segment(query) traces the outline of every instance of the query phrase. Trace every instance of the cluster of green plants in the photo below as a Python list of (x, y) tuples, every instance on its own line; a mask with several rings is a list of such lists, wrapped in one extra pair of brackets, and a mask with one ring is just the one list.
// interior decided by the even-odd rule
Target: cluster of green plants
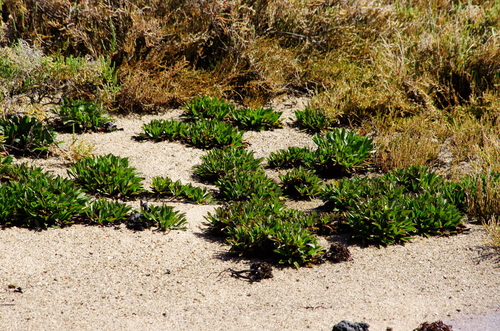
[(106, 115), (104, 107), (96, 101), (88, 101), (84, 99), (79, 99), (63, 98), (59, 107), (50, 111), (59, 117), (56, 120), (56, 127), (60, 127), (62, 130), (79, 133), (90, 131), (97, 131), (97, 129), (102, 127), (107, 122), (112, 119)]
[(215, 120), (207, 120), (203, 119), (195, 122), (183, 122), (172, 120), (153, 120), (149, 123), (142, 126), (144, 133), (139, 134), (138, 140), (149, 139), (157, 141), (161, 141), (165, 140), (172, 141), (180, 141), (192, 146), (205, 149), (218, 148), (226, 146), (240, 147), (244, 144), (242, 139), (243, 133), (239, 131), (227, 123)]
[(189, 201), (199, 204), (207, 204), (213, 202), (213, 198), (212, 193), (208, 192), (206, 188), (196, 187), (189, 183), (184, 185), (180, 180), (174, 182), (172, 179), (165, 177), (153, 177), (151, 185), (152, 190), (154, 194), (161, 196), (172, 196), (178, 199), (183, 199)]
[[(45, 229), (49, 227), (62, 227), (71, 225), (75, 223), (82, 223), (102, 225), (117, 225), (128, 222), (131, 215), (140, 213), (130, 206), (122, 202), (101, 198), (95, 199), (77, 182), (44, 172), (42, 168), (13, 163), (13, 157), (0, 157), (0, 198), (2, 202), (0, 206), (0, 227), (16, 226), (37, 229)], [(154, 227), (163, 231), (174, 229), (183, 230), (186, 223), (185, 214), (176, 211), (170, 206), (151, 206), (141, 212), (139, 217), (144, 219), (149, 227)], [(120, 177), (120, 173), (116, 173), (116, 182), (128, 179)], [(88, 173), (81, 176), (93, 176)]]
[(199, 148), (209, 149), (230, 146), (235, 148), (245, 145), (242, 138), (243, 133), (233, 126), (233, 123), (242, 130), (259, 130), (281, 127), (280, 112), (276, 112), (270, 108), (260, 108), (254, 109), (248, 108), (235, 110), (234, 106), (225, 101), (214, 97), (196, 97), (184, 105), (183, 121), (155, 119), (142, 126), (143, 132), (136, 138), (140, 140), (147, 139), (157, 141), (180, 141)]
[(459, 233), (463, 230), (464, 198), (464, 188), (453, 183), (448, 182), (427, 168), (414, 166), (406, 169), (399, 169), (378, 177), (356, 177), (343, 179), (331, 184), (327, 184), (323, 192), (322, 198), (331, 210), (342, 213), (345, 218), (345, 223), (353, 233), (353, 237), (370, 244), (389, 245), (404, 242), (410, 239), (415, 235), (438, 235)]
[(298, 199), (306, 199), (306, 200), (314, 198), (319, 197), (322, 192), (322, 182), (319, 176), (316, 175), (315, 171), (300, 167), (296, 169), (293, 169), (285, 174), (279, 176), (281, 182), (281, 186), (284, 194), (291, 197)]
[(358, 135), (353, 131), (349, 131), (343, 128), (336, 128), (322, 135), (317, 134), (312, 138), (317, 147), (314, 151), (308, 148), (290, 147), (286, 150), (281, 150), (271, 153), (268, 159), (268, 163), (270, 167), (279, 168), (304, 167), (310, 169), (315, 170), (322, 175), (332, 177), (345, 175), (354, 170), (367, 166), (374, 148), (373, 142), (371, 138)]
[(8, 157), (1, 160), (0, 177), (0, 198), (2, 202), (0, 206), (0, 225), (5, 226), (14, 226), (34, 228), (61, 227), (69, 225), (84, 211), (91, 198), (80, 188), (71, 181), (45, 172), (41, 168), (28, 166), (24, 164), (14, 165), (12, 157)]
[(335, 121), (328, 117), (327, 113), (323, 110), (308, 107), (303, 110), (296, 110), (295, 113), (296, 119), (294, 124), (301, 129), (305, 130), (309, 132), (314, 132), (318, 133), (332, 128)]
[(246, 172), (250, 173), (258, 170), (261, 166), (263, 158), (254, 158), (254, 151), (249, 151), (243, 148), (224, 147), (226, 148), (214, 149), (209, 151), (201, 157), (202, 164), (194, 166), (194, 174), (201, 180), (209, 183), (213, 183), (220, 178), (228, 176), (232, 174), (236, 171)]
[(323, 252), (317, 241), (317, 237), (309, 231), (308, 227), (313, 225), (313, 218), (309, 217), (304, 213), (299, 211), (286, 209), (284, 203), (276, 198), (262, 199), (256, 195), (251, 200), (240, 202), (235, 202), (216, 209), (215, 214), (209, 213), (206, 217), (208, 227), (207, 231), (215, 235), (223, 236), (228, 244), (231, 245), (231, 252), (237, 254), (249, 257), (261, 257), (272, 258), (283, 264), (299, 266), (314, 264)]
[(14, 155), (25, 156), (33, 155), (40, 156), (46, 156), (50, 153), (50, 149), (57, 146), (56, 138), (57, 136), (56, 132), (54, 131), (44, 123), (36, 118), (28, 115), (8, 115), (7, 117), (0, 119), (0, 135), (4, 136), (3, 147), (10, 153)]
[(74, 163), (70, 167), (67, 171), (70, 177), (88, 192), (93, 194), (97, 194), (108, 197), (123, 198), (128, 198), (139, 195), (141, 193), (145, 192), (142, 182), (143, 178), (136, 171), (136, 169), (129, 166), (128, 158), (119, 157), (112, 154), (107, 155), (88, 157)]

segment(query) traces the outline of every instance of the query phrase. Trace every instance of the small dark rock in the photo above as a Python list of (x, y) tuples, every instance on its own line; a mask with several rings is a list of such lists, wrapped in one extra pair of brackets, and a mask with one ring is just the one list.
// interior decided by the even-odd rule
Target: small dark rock
[(413, 331), (452, 331), (452, 329), (451, 325), (447, 325), (445, 324), (441, 321), (437, 321), (432, 323), (425, 322), (421, 324), (419, 328), (418, 328)]
[(352, 322), (345, 320), (344, 320), (334, 325), (332, 331), (368, 331), (370, 326), (366, 323), (360, 322), (361, 323)]

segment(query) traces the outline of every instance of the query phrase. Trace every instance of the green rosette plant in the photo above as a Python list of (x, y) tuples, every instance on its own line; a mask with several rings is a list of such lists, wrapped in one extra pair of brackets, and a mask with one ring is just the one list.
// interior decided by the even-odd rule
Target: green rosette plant
[(119, 198), (128, 198), (144, 192), (142, 182), (144, 178), (139, 176), (135, 168), (130, 167), (128, 159), (109, 154), (102, 156), (87, 157), (71, 165), (67, 171), (69, 176), (73, 178), (76, 183), (81, 186), (87, 191), (93, 194), (97, 194), (110, 197)]

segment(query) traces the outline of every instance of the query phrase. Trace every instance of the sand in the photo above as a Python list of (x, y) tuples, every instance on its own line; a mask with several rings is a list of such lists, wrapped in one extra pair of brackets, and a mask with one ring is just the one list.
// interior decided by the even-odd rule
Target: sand
[[(349, 245), (353, 260), (337, 264), (329, 263), (299, 269), (274, 267), (273, 278), (253, 283), (232, 277), (227, 269), (246, 270), (252, 261), (228, 256), (228, 246), (205, 235), (204, 215), (215, 210), (217, 205), (204, 206), (161, 200), (153, 203), (170, 205), (185, 213), (189, 223), (187, 231), (173, 231), (166, 233), (76, 225), (70, 227), (36, 232), (25, 229), (11, 228), (0, 231), (0, 330), (318, 330), (331, 330), (333, 325), (343, 320), (369, 323), (371, 331), (400, 330), (413, 330), (422, 323), (442, 320), (452, 325), (455, 331), (500, 330), (500, 296), (499, 255), (486, 244), (487, 232), (479, 225), (470, 224), (468, 233), (447, 237), (418, 238), (407, 244), (382, 248)], [(204, 151), (169, 142), (155, 143), (134, 141), (131, 137), (141, 132), (141, 125), (155, 118), (179, 117), (180, 111), (174, 110), (163, 115), (129, 116), (116, 119), (116, 124), (125, 130), (104, 134), (83, 134), (75, 138), (95, 144), (95, 154), (112, 154), (130, 158), (130, 163), (143, 174), (148, 184), (153, 176), (164, 176), (202, 186), (191, 177), (193, 165), (199, 164)], [(258, 157), (267, 157), (270, 152), (290, 146), (313, 146), (311, 136), (285, 125), (283, 129), (266, 132), (248, 132), (244, 136)], [(283, 118), (293, 117), (294, 109), (303, 109), (307, 99), (290, 99), (276, 100), (275, 108), (284, 111)], [(42, 166), (65, 177), (67, 163), (61, 156), (52, 159), (29, 161)], [(68, 145), (74, 138), (70, 135), (59, 135)], [(303, 208), (313, 208), (317, 202), (299, 205)], [(324, 238), (324, 246), (336, 238)]]

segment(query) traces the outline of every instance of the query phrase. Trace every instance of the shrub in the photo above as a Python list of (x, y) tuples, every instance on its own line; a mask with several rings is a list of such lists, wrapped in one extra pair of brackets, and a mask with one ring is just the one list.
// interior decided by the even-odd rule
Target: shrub
[(371, 178), (363, 177), (354, 177), (350, 179), (343, 179), (331, 184), (326, 185), (323, 191), (322, 198), (333, 211), (342, 213), (346, 219), (345, 223), (353, 233), (353, 237), (357, 238), (364, 242), (385, 245), (406, 241), (416, 234), (425, 235), (448, 235), (463, 231), (462, 217), (459, 208), (452, 203), (456, 202), (462, 205), (464, 193), (459, 186), (445, 182), (443, 178), (424, 167), (412, 167), (408, 169), (396, 170), (380, 177)]
[(236, 171), (253, 172), (260, 168), (263, 158), (254, 159), (254, 151), (248, 151), (242, 148), (225, 147), (221, 149), (215, 149), (208, 151), (205, 155), (201, 157), (202, 164), (195, 166), (194, 172), (201, 180), (212, 183), (222, 177), (227, 176)]
[(232, 115), (234, 120), (240, 129), (245, 130), (251, 130), (258, 131), (265, 130), (282, 127), (280, 118), (283, 112), (276, 112), (271, 108), (245, 108), (243, 109), (233, 110)]
[(50, 110), (59, 117), (56, 123), (64, 130), (80, 133), (88, 131), (97, 131), (97, 129), (103, 127), (104, 123), (110, 121), (111, 119), (105, 115), (105, 110), (102, 105), (94, 101), (89, 101), (82, 99), (63, 98), (60, 107), (57, 109)]
[(251, 257), (257, 256), (269, 258), (273, 258), (280, 263), (297, 266), (314, 264), (322, 253), (322, 248), (318, 245), (316, 237), (308, 231), (305, 220), (298, 216), (297, 211), (286, 211), (282, 202), (276, 199), (263, 200), (254, 196), (248, 201), (229, 204), (217, 209), (214, 216), (210, 212), (205, 218), (210, 221), (208, 231), (212, 233), (222, 234), (226, 238), (226, 242), (232, 246), (230, 252), (241, 255)]
[(298, 147), (288, 147), (288, 150), (279, 150), (271, 153), (267, 160), (269, 167), (274, 168), (280, 168), (284, 169), (291, 168), (296, 168), (302, 166), (308, 168), (313, 167), (314, 154), (315, 153), (305, 146), (304, 148)]
[(361, 167), (367, 164), (373, 150), (373, 143), (371, 138), (360, 136), (353, 131), (348, 131), (342, 128), (329, 131), (323, 136), (317, 135), (312, 138), (317, 146), (316, 156), (319, 160), (317, 165), (323, 173), (327, 173), (333, 170), (338, 170), (342, 173)]
[(310, 199), (319, 196), (321, 192), (321, 182), (320, 178), (316, 175), (314, 171), (306, 169), (299, 167), (298, 169), (294, 169), (279, 177), (281, 181), (281, 186), (285, 194), (298, 199)]
[(185, 216), (185, 214), (174, 210), (174, 207), (170, 206), (163, 205), (161, 206), (150, 206), (148, 209), (150, 210), (144, 210), (142, 216), (149, 222), (155, 225), (158, 229), (162, 231), (173, 230), (185, 230), (187, 222)]
[(84, 211), (83, 215), (89, 220), (91, 224), (107, 225), (116, 224), (120, 224), (126, 220), (132, 208), (126, 204), (116, 201), (111, 201), (104, 199), (97, 199), (90, 204)]
[(296, 121), (295, 119), (294, 125), (298, 127), (309, 132), (315, 132), (317, 133), (331, 128), (334, 122), (328, 117), (324, 111), (318, 109), (312, 108), (306, 108), (303, 110), (299, 110), (295, 111)]
[(142, 184), (143, 177), (140, 177), (135, 168), (129, 167), (129, 163), (128, 158), (123, 158), (109, 154), (104, 156), (87, 157), (71, 165), (67, 172), (73, 179), (87, 191), (94, 194), (98, 194), (111, 197), (121, 198), (125, 198), (140, 194), (144, 191)]
[(214, 148), (221, 148), (227, 146), (235, 148), (243, 146), (243, 133), (234, 128), (229, 124), (214, 120), (200, 120), (189, 126), (187, 132), (187, 143), (199, 148), (209, 149)]
[(185, 199), (199, 204), (210, 203), (213, 201), (212, 193), (208, 192), (206, 188), (196, 187), (189, 183), (184, 185), (180, 180), (173, 182), (170, 178), (162, 177), (153, 177), (151, 186), (153, 190), (153, 193), (164, 196), (173, 196), (179, 199)]
[(70, 225), (84, 210), (90, 200), (89, 196), (84, 193), (69, 180), (46, 173), (40, 168), (30, 167), (23, 164), (3, 167), (1, 175), (0, 195), (2, 203), (0, 209), (0, 225), (5, 226), (14, 226), (43, 229), (50, 227), (60, 227)]
[(219, 190), (219, 198), (225, 200), (237, 200), (246, 199), (255, 196), (261, 199), (266, 199), (274, 197), (279, 197), (282, 193), (278, 184), (268, 177), (262, 170), (252, 172), (240, 171), (218, 179), (215, 183)]
[(185, 104), (184, 108), (185, 110), (182, 116), (185, 119), (191, 120), (214, 119), (220, 121), (224, 120), (229, 118), (235, 107), (231, 105), (226, 102), (227, 101), (216, 99), (218, 98), (205, 96), (203, 97), (197, 97), (193, 98), (190, 102)]
[(139, 134), (138, 139), (140, 140), (144, 139), (148, 139), (156, 141), (162, 141), (164, 140), (173, 141), (185, 139), (187, 135), (188, 126), (182, 122), (170, 119), (171, 120), (153, 119), (151, 122), (142, 126), (144, 133)]
[(26, 156), (30, 155), (39, 156), (46, 156), (49, 154), (50, 148), (57, 145), (55, 140), (57, 134), (34, 117), (23, 115), (12, 115), (0, 120), (0, 134), (5, 136), (4, 147), (11, 153), (15, 155)]

